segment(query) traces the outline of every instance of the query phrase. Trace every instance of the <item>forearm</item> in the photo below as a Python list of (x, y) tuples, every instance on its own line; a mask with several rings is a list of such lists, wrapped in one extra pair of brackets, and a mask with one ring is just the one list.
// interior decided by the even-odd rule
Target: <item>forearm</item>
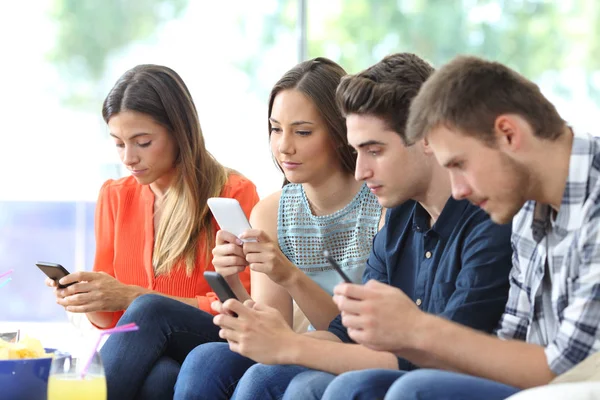
[(302, 334), (303, 335), (307, 337), (313, 338), (321, 340), (328, 340), (330, 341), (342, 343), (342, 341), (337, 336), (330, 332), (328, 331), (321, 330), (317, 331), (309, 331)]
[(300, 308), (304, 313), (314, 328), (318, 330), (326, 330), (333, 319), (339, 314), (339, 310), (333, 301), (331, 296), (305, 274), (301, 271), (297, 270), (290, 280), (283, 285), (290, 295), (296, 302)]
[(288, 348), (284, 349), (281, 361), (282, 364), (288, 364), (299, 365), (318, 370), (334, 374), (340, 374), (350, 371), (375, 368), (390, 369), (398, 370), (398, 364), (396, 356), (388, 352), (380, 352), (372, 350), (360, 345), (344, 343), (327, 339), (318, 339), (305, 334), (302, 335), (298, 334), (295, 339)]
[(228, 283), (235, 294), (239, 301), (243, 302), (247, 300), (251, 299), (251, 297), (242, 283), (240, 279), (238, 274), (234, 274), (225, 278)]
[(482, 333), (432, 315), (425, 314), (414, 331), (413, 343), (409, 348), (398, 351), (398, 355), (402, 356), (423, 367), (451, 369), (521, 388), (527, 388), (546, 384), (555, 377), (554, 373), (549, 369), (543, 346), (536, 345), (514, 340), (507, 341), (499, 339), (495, 336)]

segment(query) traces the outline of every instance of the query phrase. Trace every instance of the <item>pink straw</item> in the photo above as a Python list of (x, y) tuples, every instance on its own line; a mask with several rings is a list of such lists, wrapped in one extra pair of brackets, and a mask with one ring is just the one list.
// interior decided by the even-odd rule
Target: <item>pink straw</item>
[(11, 269), (6, 272), (0, 274), (0, 279), (4, 278), (4, 277), (9, 275), (13, 273), (13, 271), (15, 270)]
[(140, 328), (134, 323), (128, 324), (105, 330), (100, 333), (91, 353), (84, 367), (81, 372), (81, 379), (83, 379), (87, 373), (92, 363), (94, 356), (97, 351), (101, 341), (104, 336), (116, 333), (122, 333), (136, 331)]

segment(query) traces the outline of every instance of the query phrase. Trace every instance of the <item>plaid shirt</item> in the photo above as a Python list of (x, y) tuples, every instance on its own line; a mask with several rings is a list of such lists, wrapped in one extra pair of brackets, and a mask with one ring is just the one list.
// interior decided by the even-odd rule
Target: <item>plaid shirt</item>
[[(512, 246), (513, 250), (513, 267), (511, 271), (509, 298), (497, 332), (499, 338), (523, 340), (544, 346), (549, 367), (558, 376), (600, 349), (600, 139), (587, 135), (574, 137), (567, 182), (560, 209), (553, 220), (550, 215), (551, 209), (547, 206), (528, 201), (513, 220)], [(546, 269), (550, 273), (545, 279), (551, 288), (551, 308), (543, 305), (542, 287)], [(552, 315), (544, 315), (551, 309)]]

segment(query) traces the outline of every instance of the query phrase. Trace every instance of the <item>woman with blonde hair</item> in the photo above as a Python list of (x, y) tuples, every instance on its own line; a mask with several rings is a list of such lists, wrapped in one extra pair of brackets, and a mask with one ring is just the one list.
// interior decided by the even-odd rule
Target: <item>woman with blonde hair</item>
[[(134, 322), (141, 327), (136, 334), (110, 336), (101, 351), (107, 378), (108, 394), (110, 399), (165, 398), (171, 396), (180, 365), (188, 352), (201, 343), (219, 340), (218, 327), (213, 325), (210, 305), (216, 298), (202, 275), (204, 271), (212, 270), (211, 253), (218, 227), (207, 206), (207, 198), (219, 196), (237, 199), (248, 216), (259, 199), (254, 184), (239, 174), (222, 166), (206, 149), (195, 105), (185, 84), (176, 72), (164, 66), (140, 65), (125, 73), (116, 83), (104, 101), (102, 112), (122, 162), (131, 173), (130, 177), (107, 181), (101, 188), (96, 210), (96, 253), (93, 272), (76, 272), (62, 279), (61, 284), (75, 283), (64, 289), (56, 289), (57, 302), (71, 312), (84, 313), (98, 329)], [(242, 285), (249, 290), (249, 272), (242, 272)], [(48, 286), (55, 286), (54, 282), (47, 280)], [(167, 317), (177, 315), (176, 321)]]

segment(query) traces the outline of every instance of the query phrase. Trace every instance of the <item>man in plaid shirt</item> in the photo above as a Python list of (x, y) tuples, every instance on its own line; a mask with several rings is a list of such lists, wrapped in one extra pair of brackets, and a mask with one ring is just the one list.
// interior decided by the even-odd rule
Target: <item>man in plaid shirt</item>
[[(399, 290), (376, 282), (370, 282), (363, 286), (342, 284), (335, 289), (335, 297), (351, 339), (374, 349), (391, 351), (425, 368), (402, 375), (387, 392), (386, 399), (503, 399), (523, 389), (546, 384), (600, 349), (600, 139), (587, 135), (576, 136), (535, 84), (505, 66), (473, 57), (458, 57), (434, 73), (423, 86), (411, 106), (407, 134), (413, 142), (425, 137), (440, 163), (450, 171), (453, 195), (457, 199), (468, 199), (483, 208), (497, 224), (513, 222), (513, 262), (509, 299), (495, 338), (423, 312)], [(391, 310), (403, 319), (389, 318)], [(335, 391), (335, 380), (326, 393)], [(342, 375), (336, 381), (343, 383)]]

